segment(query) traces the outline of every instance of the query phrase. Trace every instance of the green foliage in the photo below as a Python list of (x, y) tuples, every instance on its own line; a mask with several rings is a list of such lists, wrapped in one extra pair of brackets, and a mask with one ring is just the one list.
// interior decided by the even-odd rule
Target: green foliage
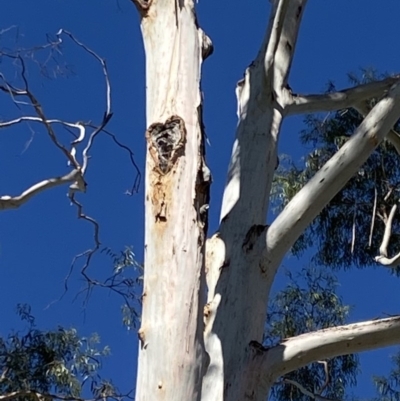
[(129, 329), (136, 328), (140, 320), (142, 287), (143, 285), (143, 271), (144, 267), (138, 262), (134, 253), (131, 247), (127, 247), (122, 251), (117, 253), (108, 248), (101, 249), (103, 252), (112, 259), (113, 265), (113, 275), (105, 281), (105, 286), (123, 297), (124, 301), (121, 307), (123, 324)]
[[(101, 358), (109, 354), (108, 346), (98, 351), (97, 345), (101, 339), (95, 334), (88, 338), (79, 337), (75, 329), (66, 329), (61, 327), (52, 331), (41, 331), (36, 328), (34, 318), (31, 314), (29, 306), (19, 304), (17, 310), (21, 318), (28, 323), (28, 329), (23, 333), (12, 333), (6, 338), (0, 338), (0, 394), (4, 395), (13, 392), (22, 392), (31, 391), (46, 395), (76, 398), (82, 397), (82, 393), (90, 391), (94, 398), (117, 397), (116, 388), (109, 382), (101, 379), (98, 372), (101, 367)], [(15, 400), (26, 400), (33, 397), (17, 396)]]
[[(335, 268), (363, 267), (374, 263), (373, 258), (379, 254), (379, 247), (382, 241), (384, 228), (383, 219), (390, 214), (391, 207), (399, 200), (400, 182), (399, 157), (392, 145), (384, 141), (374, 152), (358, 172), (324, 209), (294, 245), (292, 251), (296, 255), (301, 255), (303, 251), (311, 246), (315, 247), (314, 261), (318, 264)], [(362, 117), (353, 108), (332, 113), (327, 116), (310, 115), (305, 118), (306, 129), (301, 132), (300, 141), (310, 152), (305, 156), (303, 167), (296, 166), (289, 158), (284, 158), (277, 172), (273, 190), (272, 201), (278, 211), (284, 208), (294, 196), (337, 151), (350, 137), (362, 121)], [(400, 251), (400, 220), (395, 218), (392, 229), (392, 234), (389, 249), (389, 255), (393, 255)], [(353, 75), (349, 79), (356, 84), (369, 82), (377, 78), (375, 73), (365, 72), (360, 80)], [(371, 106), (376, 102), (372, 99)]]
[[(323, 210), (292, 248), (292, 253), (298, 256), (311, 247), (314, 254), (313, 261), (316, 265), (336, 268), (364, 267), (374, 263), (373, 258), (378, 255), (385, 227), (384, 221), (388, 217), (393, 206), (399, 202), (400, 183), (399, 156), (390, 142), (384, 141), (374, 152), (357, 173)], [(349, 310), (335, 294), (336, 282), (328, 272), (311, 267), (302, 271), (301, 275), (294, 277), (288, 272), (289, 286), (277, 295), (270, 305), (267, 328), (268, 338), (267, 346), (274, 345), (284, 338), (325, 328), (344, 324)], [(302, 165), (297, 165), (286, 155), (280, 157), (280, 164), (275, 177), (271, 200), (276, 212), (282, 210), (315, 174), (348, 140), (362, 121), (362, 117), (355, 109), (346, 109), (324, 115), (309, 115), (305, 119), (306, 128), (300, 133), (300, 141), (306, 152)], [(358, 358), (355, 354), (327, 360), (327, 365), (317, 362), (284, 376), (273, 388), (272, 397), (277, 400), (287, 400), (306, 401), (312, 398), (304, 393), (318, 394), (329, 399), (344, 399), (346, 387), (355, 385), (358, 368)], [(374, 377), (379, 395), (374, 401), (400, 401), (400, 353), (393, 358), (394, 366), (388, 377)], [(400, 219), (396, 214), (392, 227), (392, 233), (388, 251), (390, 256), (400, 252)], [(350, 82), (355, 85), (385, 78), (372, 71), (363, 71), (361, 79), (354, 75), (349, 75)], [(369, 106), (373, 107), (378, 99), (371, 99)], [(328, 92), (336, 90), (331, 83)], [(399, 122), (394, 128), (400, 133)]]
[[(337, 285), (335, 278), (329, 272), (313, 267), (308, 267), (295, 276), (287, 272), (289, 283), (287, 287), (276, 295), (271, 303), (267, 318), (266, 337), (265, 342), (266, 346), (271, 346), (286, 338), (317, 330), (344, 324), (350, 308), (343, 304), (341, 299), (335, 293)], [(323, 390), (323, 396), (334, 399), (342, 399), (347, 386), (356, 384), (356, 376), (358, 372), (358, 357), (354, 355), (346, 355), (327, 360), (327, 364), (316, 362), (284, 376), (280, 382), (275, 385), (272, 391), (273, 398), (277, 400), (285, 400), (308, 401), (309, 397), (299, 390), (296, 386), (284, 381), (288, 379), (300, 384), (304, 388), (314, 394)]]
[(379, 395), (373, 400), (380, 401), (400, 401), (400, 351), (392, 357), (393, 367), (389, 373), (388, 377), (380, 376), (374, 376), (373, 380)]

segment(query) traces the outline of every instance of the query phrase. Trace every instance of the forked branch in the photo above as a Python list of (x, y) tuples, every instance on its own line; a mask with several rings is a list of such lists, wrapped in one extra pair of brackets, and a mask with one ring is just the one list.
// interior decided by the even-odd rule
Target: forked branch
[(276, 10), (273, 10), (271, 13), (273, 20), (271, 24), (271, 32), (269, 38), (268, 45), (266, 49), (264, 61), (264, 66), (266, 79), (269, 80), (274, 77), (273, 70), (277, 52), (278, 46), (281, 39), (282, 32), (285, 20), (286, 13), (291, 0), (277, 0), (275, 3)]
[(294, 197), (267, 230), (267, 260), (280, 260), (293, 244), (304, 230), (328, 203), (343, 187), (347, 182), (359, 169), (373, 151), (387, 135), (400, 116), (400, 84), (395, 84), (384, 98), (380, 100), (366, 117), (348, 141), (339, 150)]
[(308, 390), (303, 386), (299, 383), (293, 380), (287, 378), (283, 378), (283, 383), (288, 384), (294, 386), (299, 389), (301, 393), (312, 399), (319, 401), (340, 401), (340, 400), (328, 398), (322, 395), (324, 391), (329, 384), (329, 375), (328, 362), (324, 360), (325, 361), (316, 361), (316, 362), (324, 365), (325, 381), (323, 385), (318, 391), (314, 391), (314, 392)]
[(390, 213), (387, 219), (384, 220), (385, 228), (384, 234), (381, 245), (379, 249), (379, 256), (375, 257), (375, 261), (384, 266), (391, 267), (397, 267), (400, 263), (400, 252), (396, 255), (391, 258), (388, 258), (388, 247), (392, 232), (393, 219), (397, 210), (397, 204), (393, 205)]
[[(324, 111), (332, 111), (344, 109), (351, 107), (355, 109), (364, 117), (370, 112), (371, 108), (368, 104), (368, 100), (375, 98), (378, 99), (385, 95), (391, 87), (400, 81), (400, 75), (396, 75), (377, 81), (359, 85), (339, 91), (325, 94), (309, 95), (304, 95), (294, 94), (288, 91), (288, 102), (285, 108), (285, 112), (289, 115), (309, 113), (314, 113)], [(400, 156), (400, 136), (393, 129), (389, 131), (387, 138), (395, 148)]]
[[(72, 123), (57, 119), (47, 119), (42, 105), (30, 89), (26, 73), (27, 70), (23, 50), (2, 54), (14, 61), (16, 66), (20, 66), (20, 76), (23, 88), (21, 89), (8, 82), (4, 74), (0, 73), (0, 90), (9, 95), (12, 101), (19, 109), (20, 104), (31, 106), (37, 115), (31, 116), (23, 116), (0, 122), (0, 129), (10, 127), (25, 122), (34, 122), (42, 124), (45, 128), (49, 137), (53, 143), (64, 155), (72, 171), (60, 177), (55, 177), (38, 182), (27, 189), (17, 196), (4, 195), (0, 197), (0, 210), (19, 207), (34, 196), (47, 189), (67, 183), (71, 183), (69, 192), (70, 196), (77, 191), (85, 192), (86, 186), (84, 175), (88, 165), (89, 157), (89, 152), (98, 133), (102, 131), (112, 117), (111, 106), (111, 88), (106, 63), (96, 53), (80, 42), (69, 32), (61, 30), (57, 33), (57, 41), (38, 48), (42, 50), (49, 46), (53, 49), (62, 43), (61, 35), (67, 35), (74, 43), (82, 48), (101, 64), (106, 85), (106, 108), (101, 123), (93, 129), (92, 133), (88, 136), (86, 145), (82, 151), (81, 160), (77, 157), (77, 148), (87, 138), (86, 129), (92, 125), (81, 122)], [(54, 128), (54, 124), (60, 124), (67, 128), (77, 129), (78, 133), (75, 138), (69, 145), (64, 145), (59, 139)]]
[(308, 390), (303, 386), (299, 383), (293, 380), (285, 378), (283, 382), (294, 386), (298, 388), (303, 394), (311, 398), (312, 399), (319, 401), (338, 401), (340, 400), (332, 399), (323, 396), (319, 393), (314, 393)]

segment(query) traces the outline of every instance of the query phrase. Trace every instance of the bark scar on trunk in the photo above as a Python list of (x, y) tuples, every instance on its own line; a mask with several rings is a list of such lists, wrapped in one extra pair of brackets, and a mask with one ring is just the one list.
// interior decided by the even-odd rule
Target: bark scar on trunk
[(166, 194), (164, 191), (164, 186), (162, 182), (158, 181), (156, 182), (155, 182), (153, 186), (154, 190), (152, 194), (152, 203), (154, 204), (155, 210), (155, 218), (156, 222), (166, 222), (167, 220), (167, 205)]
[(249, 343), (249, 349), (254, 353), (252, 354), (258, 355), (258, 356), (263, 354), (269, 350), (269, 348), (264, 346), (260, 343), (254, 340)]
[(258, 238), (264, 231), (264, 229), (268, 227), (269, 226), (259, 225), (255, 225), (251, 226), (246, 235), (242, 245), (242, 249), (247, 253), (250, 252), (253, 248)]
[(186, 139), (186, 131), (185, 124), (182, 118), (174, 114), (163, 123), (158, 122), (151, 125), (146, 132), (146, 137), (149, 147), (149, 151), (155, 165), (155, 170), (162, 175), (168, 174), (171, 170), (180, 156), (184, 154)]

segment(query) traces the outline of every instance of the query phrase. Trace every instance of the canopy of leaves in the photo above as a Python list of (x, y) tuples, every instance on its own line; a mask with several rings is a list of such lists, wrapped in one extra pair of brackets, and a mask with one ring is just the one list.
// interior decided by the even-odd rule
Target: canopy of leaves
[[(288, 271), (289, 284), (285, 289), (277, 294), (271, 303), (268, 314), (266, 331), (268, 335), (265, 340), (266, 346), (271, 346), (277, 343), (282, 339), (317, 330), (344, 324), (350, 308), (343, 304), (341, 300), (335, 293), (337, 285), (334, 277), (325, 271), (312, 266), (302, 270), (300, 274), (294, 276)], [(312, 394), (319, 394), (331, 399), (342, 399), (347, 386), (352, 386), (356, 384), (356, 376), (358, 372), (358, 357), (354, 355), (347, 355), (334, 358), (327, 361), (317, 362), (283, 376), (282, 380), (274, 386), (272, 393), (275, 400), (285, 400), (308, 401), (309, 397), (292, 383), (296, 383)]]
[(81, 398), (83, 392), (90, 392), (95, 399), (117, 398), (117, 392), (111, 382), (102, 380), (98, 372), (101, 367), (101, 358), (109, 353), (108, 346), (99, 351), (96, 346), (99, 342), (99, 338), (96, 334), (89, 338), (79, 337), (75, 329), (65, 329), (60, 327), (53, 331), (40, 331), (35, 326), (35, 321), (27, 305), (18, 305), (18, 312), (22, 319), (28, 322), (29, 326), (25, 333), (12, 333), (6, 338), (0, 338), (0, 395), (14, 395), (9, 399), (22, 400), (38, 400), (36, 393), (45, 397), (65, 399), (74, 399)]
[[(348, 268), (353, 265), (360, 267), (373, 264), (373, 259), (379, 252), (379, 247), (382, 241), (384, 228), (384, 220), (389, 215), (391, 208), (399, 199), (400, 181), (399, 156), (391, 144), (385, 140), (370, 157), (360, 170), (323, 210), (293, 247), (292, 252), (298, 256), (307, 248), (311, 246), (316, 248), (314, 261), (319, 265), (330, 266), (334, 268)], [(300, 134), (300, 142), (311, 151), (304, 157), (304, 165), (300, 168), (291, 161), (285, 157), (276, 175), (272, 199), (278, 210), (283, 209), (294, 196), (337, 151), (350, 137), (362, 121), (362, 117), (355, 109), (345, 109), (324, 116), (318, 115), (308, 115), (305, 119), (306, 128)], [(398, 218), (393, 223), (391, 240), (389, 248), (389, 256), (400, 251), (400, 222)], [(368, 83), (379, 77), (374, 72), (364, 72), (361, 79), (350, 75), (350, 80), (353, 84)], [(377, 100), (372, 99), (370, 103), (371, 108)], [(332, 84), (329, 91), (334, 91)], [(396, 129), (400, 128), (398, 123)]]

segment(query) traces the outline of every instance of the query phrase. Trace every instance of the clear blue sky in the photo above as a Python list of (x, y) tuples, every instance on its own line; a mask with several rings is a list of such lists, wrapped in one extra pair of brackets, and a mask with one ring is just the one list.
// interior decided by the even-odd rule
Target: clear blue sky
[[(16, 326), (15, 305), (20, 302), (30, 303), (40, 328), (49, 328), (59, 325), (77, 327), (82, 334), (99, 333), (104, 344), (111, 345), (112, 356), (106, 361), (103, 372), (125, 391), (134, 384), (137, 338), (122, 327), (119, 299), (103, 290), (95, 290), (85, 310), (82, 306), (82, 298), (72, 301), (84, 282), (77, 272), (72, 277), (69, 292), (61, 301), (56, 302), (63, 290), (63, 282), (73, 256), (92, 245), (92, 227), (76, 219), (76, 212), (65, 197), (66, 187), (44, 193), (16, 211), (0, 213), (0, 335), (5, 335)], [(145, 118), (144, 56), (137, 13), (130, 0), (2, 0), (0, 30), (15, 25), (19, 28), (0, 38), (0, 46), (10, 46), (17, 33), (17, 46), (28, 47), (46, 42), (46, 34), (53, 34), (61, 28), (67, 29), (107, 60), (112, 83), (114, 116), (108, 128), (135, 152), (136, 163), (143, 169)], [(330, 78), (340, 87), (347, 86), (346, 73), (366, 66), (389, 72), (399, 71), (398, 17), (400, 13), (400, 2), (393, 0), (318, 0), (310, 0), (305, 14), (291, 76), (290, 84), (295, 92), (321, 92)], [(214, 42), (215, 52), (204, 64), (205, 124), (211, 145), (208, 149), (208, 160), (213, 173), (211, 231), (216, 228), (222, 191), (236, 123), (235, 85), (258, 50), (268, 19), (269, 1), (199, 0), (198, 9), (200, 24)], [(87, 194), (80, 197), (88, 213), (100, 222), (102, 244), (117, 250), (133, 244), (138, 260), (142, 258), (143, 232), (143, 185), (139, 194), (129, 197), (123, 194), (132, 184), (135, 174), (127, 155), (105, 138), (100, 138), (94, 149), (87, 178), (89, 185)], [(76, 74), (66, 79), (51, 80), (37, 79), (38, 75), (32, 68), (30, 75), (32, 87), (49, 117), (71, 120), (99, 121), (104, 110), (104, 86), (100, 68), (89, 57), (66, 40), (64, 51), (65, 59)], [(36, 181), (66, 172), (65, 161), (51, 145), (43, 129), (35, 125), (21, 126), (0, 134), (0, 193), (14, 195)], [(346, 302), (354, 306), (351, 321), (373, 318), (384, 313), (396, 313), (400, 298), (399, 281), (381, 269), (370, 269), (340, 273), (340, 292)], [(362, 375), (355, 393), (360, 396), (372, 396), (369, 375), (374, 372), (382, 374), (388, 366), (388, 356), (393, 350), (363, 355)], [(286, 120), (280, 144), (280, 151), (299, 157), (301, 152), (295, 141), (302, 126), (301, 117)], [(104, 276), (111, 268), (111, 262), (105, 257), (97, 257), (89, 270), (94, 275)], [(0, 98), (0, 119), (20, 115), (4, 96)], [(288, 258), (283, 266), (293, 269), (307, 262)], [(285, 285), (281, 277), (276, 286)]]

